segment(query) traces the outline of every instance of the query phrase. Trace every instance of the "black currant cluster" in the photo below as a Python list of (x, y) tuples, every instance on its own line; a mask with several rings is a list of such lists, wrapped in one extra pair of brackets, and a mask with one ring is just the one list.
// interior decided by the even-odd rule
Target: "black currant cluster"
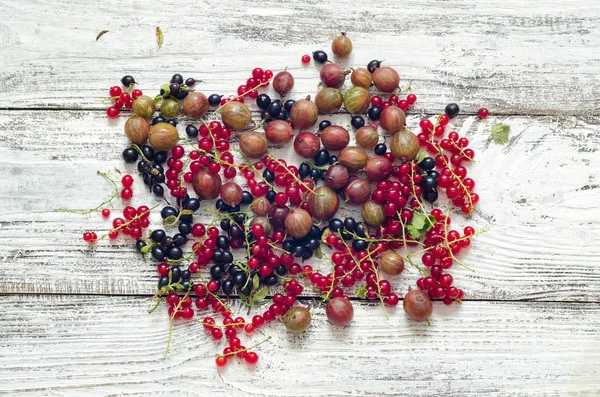
[[(137, 170), (143, 177), (144, 184), (157, 196), (163, 197), (164, 193), (164, 189), (162, 185), (166, 182), (163, 165), (167, 161), (168, 153), (164, 151), (155, 152), (151, 146), (147, 145), (141, 145), (140, 148), (145, 158), (151, 161), (150, 163), (143, 159), (137, 163)], [(139, 157), (138, 152), (135, 148), (128, 148), (124, 150), (122, 155), (126, 163), (133, 163), (137, 161)]]
[(440, 174), (434, 170), (436, 163), (434, 159), (430, 157), (426, 157), (418, 164), (420, 169), (426, 172), (426, 175), (423, 176), (420, 183), (423, 190), (423, 198), (427, 201), (433, 203), (438, 199), (437, 184), (437, 180)]
[[(352, 247), (356, 252), (368, 249), (368, 241), (364, 239), (368, 238), (368, 228), (366, 224), (362, 222), (357, 222), (353, 217), (346, 217), (343, 221), (338, 218), (332, 218), (329, 222), (328, 227), (332, 233), (337, 234), (339, 231), (344, 240), (352, 240)], [(359, 237), (355, 239), (355, 235)]]
[(273, 100), (266, 94), (260, 94), (256, 99), (256, 103), (258, 107), (262, 110), (262, 119), (268, 119), (288, 121), (289, 117), (289, 113), (291, 109), (295, 102), (295, 100), (288, 100), (283, 103), (279, 100)]
[(330, 155), (329, 151), (326, 149), (320, 149), (317, 154), (313, 159), (314, 164), (313, 166), (306, 162), (301, 163), (298, 169), (300, 179), (304, 179), (309, 177), (316, 183), (320, 180), (325, 180), (325, 176), (328, 168), (327, 166), (335, 164), (338, 160), (338, 157), (334, 155)]
[[(187, 78), (184, 82), (184, 77), (180, 74), (174, 74), (171, 78), (169, 86), (169, 95), (178, 100), (182, 100), (186, 98), (189, 92), (189, 89), (196, 84), (196, 80), (193, 78)], [(161, 88), (160, 93), (161, 96), (165, 95), (166, 91)]]
[[(309, 233), (304, 238), (295, 238), (284, 241), (282, 245), (283, 249), (289, 252), (298, 258), (302, 258), (303, 261), (311, 258), (320, 247), (321, 239), (324, 230), (313, 224)], [(287, 271), (284, 265), (284, 271)], [(284, 273), (280, 275), (286, 274)]]

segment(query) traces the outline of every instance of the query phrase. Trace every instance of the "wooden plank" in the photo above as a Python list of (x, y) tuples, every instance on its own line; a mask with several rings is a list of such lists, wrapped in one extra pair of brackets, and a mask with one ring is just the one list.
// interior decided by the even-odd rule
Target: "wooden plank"
[[(379, 1), (376, 8), (367, 2), (354, 1), (334, 6), (335, 11), (324, 3), (263, 1), (258, 8), (253, 1), (222, 0), (210, 6), (219, 12), (198, 13), (195, 4), (166, 0), (142, 7), (111, 0), (99, 9), (93, 1), (39, 3), (28, 1), (2, 1), (0, 14), (5, 15), (1, 26), (0, 57), (0, 108), (104, 108), (97, 100), (106, 96), (109, 88), (128, 72), (134, 74), (145, 90), (152, 93), (174, 73), (179, 72), (204, 80), (198, 88), (203, 91), (230, 94), (249, 77), (251, 69), (258, 66), (278, 71), (286, 67), (296, 76), (296, 86), (291, 97), (300, 98), (316, 92), (318, 68), (300, 66), (300, 56), (320, 48), (328, 51), (331, 39), (338, 31), (346, 31), (354, 41), (354, 52), (344, 66), (364, 66), (372, 59), (382, 59), (400, 71), (404, 87), (411, 79), (418, 98), (417, 111), (440, 112), (448, 102), (459, 102), (465, 112), (473, 112), (483, 105), (498, 114), (590, 114), (598, 110), (597, 53), (589, 47), (600, 40), (600, 3), (591, 1), (575, 3), (569, 0), (534, 3), (511, 0), (500, 5), (494, 0), (466, 1), (459, 0), (414, 2), (398, 6), (397, 2)], [(154, 34), (156, 25), (161, 25), (165, 39), (162, 49), (158, 50)], [(180, 18), (160, 18), (175, 8)], [(96, 35), (106, 28), (109, 32), (96, 42)]]
[[(600, 237), (599, 208), (600, 199), (596, 171), (600, 166), (600, 159), (597, 155), (600, 127), (573, 118), (517, 117), (480, 121), (473, 117), (461, 117), (452, 121), (451, 127), (469, 138), (478, 162), (469, 169), (478, 184), (476, 189), (482, 199), (475, 214), (468, 221), (460, 214), (455, 215), (453, 227), (475, 226), (478, 230), (488, 227), (491, 231), (477, 238), (470, 250), (462, 259), (476, 270), (474, 274), (463, 268), (451, 269), (457, 285), (465, 289), (468, 299), (600, 300), (600, 262), (592, 247)], [(87, 230), (106, 231), (110, 224), (98, 214), (91, 217), (55, 212), (58, 207), (77, 209), (92, 208), (109, 196), (112, 187), (94, 173), (111, 169), (134, 170), (119, 158), (126, 141), (121, 131), (124, 120), (108, 121), (99, 112), (89, 111), (0, 111), (0, 123), (11, 127), (0, 131), (0, 163), (6, 173), (0, 195), (0, 244), (3, 248), (0, 265), (3, 276), (0, 292), (47, 293), (154, 294), (157, 279), (154, 264), (142, 261), (132, 247), (103, 243), (94, 251), (90, 251), (81, 239), (82, 232)], [(486, 142), (491, 125), (500, 120), (512, 126), (511, 142), (505, 147)], [(154, 204), (155, 199), (142, 191), (142, 181), (136, 179), (133, 205)], [(402, 292), (417, 279), (417, 272), (409, 271), (394, 286)], [(276, 148), (272, 153), (299, 163), (295, 155)], [(311, 265), (328, 269), (326, 262), (311, 260)], [(409, 117), (409, 128), (417, 128), (418, 119)], [(124, 205), (118, 200), (112, 214), (116, 214)], [(153, 225), (160, 225), (158, 216), (152, 216)], [(331, 120), (345, 124), (347, 120), (338, 117)], [(348, 208), (348, 213), (359, 216), (356, 209)]]
[(387, 321), (380, 308), (356, 304), (354, 323), (348, 328), (334, 328), (326, 320), (323, 307), (312, 308), (313, 322), (308, 331), (301, 335), (287, 334), (279, 321), (244, 339), (247, 346), (271, 336), (271, 341), (257, 348), (261, 359), (254, 370), (244, 363), (232, 362), (222, 370), (215, 369), (214, 356), (224, 345), (213, 341), (198, 324), (178, 323), (174, 326), (170, 354), (166, 360), (162, 359), (168, 336), (168, 318), (163, 307), (151, 315), (146, 314), (150, 304), (141, 298), (72, 296), (5, 296), (0, 302), (4, 320), (0, 322), (0, 339), (3, 353), (0, 357), (0, 394), (14, 396), (59, 395), (63, 396), (170, 395), (197, 395), (209, 392), (215, 396), (237, 395), (260, 396), (382, 396), (470, 396), (597, 395), (600, 391), (598, 363), (600, 359), (600, 306), (596, 304), (489, 302), (466, 302), (462, 307), (435, 305), (431, 326), (408, 320), (400, 307)]

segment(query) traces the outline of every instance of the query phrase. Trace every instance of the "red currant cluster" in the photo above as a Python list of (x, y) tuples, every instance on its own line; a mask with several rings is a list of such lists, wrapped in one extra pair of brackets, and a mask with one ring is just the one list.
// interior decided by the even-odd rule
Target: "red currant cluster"
[[(237, 92), (238, 96), (240, 97), (236, 99), (243, 103), (244, 101), (243, 97), (247, 96), (252, 99), (256, 99), (259, 94), (255, 88), (260, 85), (265, 87), (269, 85), (269, 83), (273, 76), (273, 72), (270, 70), (264, 70), (258, 67), (253, 69), (251, 77), (247, 79), (246, 84), (238, 85)], [(232, 99), (223, 99), (220, 105), (223, 105)]]
[(397, 106), (404, 111), (407, 111), (410, 107), (416, 103), (417, 99), (416, 95), (411, 93), (406, 96), (406, 98), (401, 100), (398, 95), (394, 94), (390, 95), (387, 101), (384, 101), (382, 97), (377, 95), (371, 97), (371, 105), (374, 106), (379, 107), (381, 111), (391, 106)]
[(110, 88), (109, 93), (109, 101), (112, 101), (112, 106), (107, 107), (106, 113), (109, 118), (116, 118), (119, 114), (120, 110), (124, 108), (129, 110), (132, 109), (134, 100), (139, 97), (143, 95), (142, 90), (138, 89), (133, 89), (134, 83), (131, 84), (131, 85), (125, 88), (125, 90), (118, 86), (114, 86)]

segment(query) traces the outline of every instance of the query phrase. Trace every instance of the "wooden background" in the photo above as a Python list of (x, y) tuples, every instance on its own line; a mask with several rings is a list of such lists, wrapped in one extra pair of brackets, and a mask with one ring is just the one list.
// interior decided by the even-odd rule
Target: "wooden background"
[[(600, 3), (591, 0), (507, 1), (478, 0), (345, 2), (212, 0), (200, 3), (169, 0), (140, 2), (78, 0), (7, 0), (0, 3), (0, 161), (4, 173), (0, 195), (0, 395), (21, 396), (349, 396), (600, 395), (600, 182), (596, 173), (600, 167), (599, 71)], [(293, 99), (316, 93), (318, 67), (300, 65), (300, 55), (325, 48), (338, 31), (347, 31), (355, 46), (347, 66), (364, 65), (374, 57), (398, 69), (404, 86), (410, 80), (419, 100), (407, 123), (414, 129), (420, 117), (438, 115), (448, 102), (458, 102), (462, 110), (451, 126), (471, 140), (478, 162), (470, 168), (482, 201), (469, 221), (455, 215), (456, 225), (492, 229), (477, 239), (463, 259), (477, 271), (451, 269), (458, 286), (466, 290), (464, 305), (435, 305), (431, 326), (410, 322), (400, 308), (386, 320), (379, 306), (356, 302), (355, 324), (346, 329), (333, 329), (326, 321), (322, 306), (313, 309), (314, 323), (302, 337), (287, 334), (280, 323), (264, 329), (254, 339), (272, 335), (272, 341), (260, 347), (261, 361), (254, 370), (237, 362), (218, 372), (213, 363), (217, 346), (198, 325), (175, 324), (170, 357), (162, 359), (169, 330), (165, 307), (149, 316), (146, 298), (155, 292), (155, 266), (140, 259), (129, 246), (103, 244), (92, 253), (80, 238), (84, 230), (104, 230), (109, 226), (99, 215), (84, 217), (56, 212), (56, 207), (87, 209), (104, 200), (111, 187), (94, 174), (117, 166), (125, 170), (119, 155), (126, 143), (122, 130), (125, 117), (108, 122), (100, 100), (123, 74), (132, 73), (150, 95), (176, 71), (205, 81), (197, 87), (206, 93), (231, 93), (258, 67), (280, 70), (287, 66), (296, 78)], [(512, 128), (510, 144), (502, 147), (485, 141), (494, 122), (508, 123)], [(393, 284), (403, 294), (418, 276), (411, 270)], [(158, 52), (154, 35), (156, 25), (164, 30), (164, 47)], [(473, 116), (480, 106), (488, 107), (492, 116), (484, 122)], [(139, 180), (133, 204), (148, 203)], [(349, 126), (347, 114), (330, 118)], [(95, 36), (104, 28), (111, 30), (96, 43)]]

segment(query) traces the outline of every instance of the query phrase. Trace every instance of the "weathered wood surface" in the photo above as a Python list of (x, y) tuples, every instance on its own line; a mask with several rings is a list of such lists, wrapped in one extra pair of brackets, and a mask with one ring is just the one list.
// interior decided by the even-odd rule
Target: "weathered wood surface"
[[(2, 1), (0, 15), (5, 15), (0, 25), (0, 108), (42, 107), (47, 108), (103, 108), (96, 100), (107, 95), (108, 88), (127, 72), (133, 73), (146, 89), (165, 83), (175, 70), (205, 80), (206, 90), (231, 94), (249, 75), (251, 68), (258, 66), (280, 70), (288, 66), (299, 83), (293, 94), (299, 97), (314, 93), (314, 66), (301, 67), (300, 56), (320, 48), (328, 51), (331, 38), (339, 31), (347, 31), (354, 41), (356, 50), (346, 64), (363, 66), (372, 59), (386, 59), (386, 64), (399, 68), (405, 85), (411, 79), (419, 100), (417, 109), (438, 113), (448, 102), (459, 101), (465, 111), (472, 112), (485, 105), (495, 113), (526, 114), (597, 114), (599, 102), (597, 93), (599, 56), (594, 46), (600, 41), (600, 3), (594, 1), (576, 2), (565, 0), (534, 2), (475, 0), (425, 1), (401, 4), (395, 1), (363, 2), (302, 2), (214, 0), (202, 4), (165, 0), (143, 4), (111, 0), (103, 2), (58, 0), (54, 1)], [(158, 50), (155, 38), (155, 26), (161, 26), (165, 37), (162, 49)], [(95, 42), (96, 34), (106, 29), (111, 31)]]
[(168, 336), (168, 318), (163, 311), (148, 315), (149, 303), (132, 297), (12, 296), (0, 299), (3, 320), (0, 324), (0, 395), (23, 396), (55, 395), (64, 396), (165, 396), (169, 395), (254, 396), (441, 396), (518, 396), (597, 395), (600, 391), (597, 363), (600, 359), (600, 305), (587, 303), (469, 302), (460, 307), (435, 304), (432, 326), (407, 321), (400, 308), (387, 322), (380, 308), (356, 305), (354, 326), (337, 330), (326, 322), (323, 307), (313, 308), (313, 324), (307, 333), (299, 336), (286, 333), (282, 324), (276, 323), (261, 330), (251, 341), (257, 342), (270, 335), (273, 340), (257, 348), (262, 359), (255, 370), (235, 361), (219, 372), (214, 368), (214, 354), (221, 344), (214, 342), (199, 324), (178, 324), (174, 326), (170, 354), (165, 362), (162, 357)]
[[(452, 121), (452, 126), (471, 140), (478, 162), (469, 168), (478, 185), (476, 189), (482, 198), (471, 220), (457, 214), (454, 227), (464, 228), (468, 223), (479, 229), (490, 227), (491, 231), (477, 238), (463, 260), (475, 269), (474, 273), (461, 268), (453, 269), (457, 284), (465, 289), (469, 299), (600, 300), (600, 263), (594, 243), (600, 238), (598, 218), (599, 192), (596, 175), (600, 160), (595, 151), (598, 146), (600, 127), (571, 118), (529, 117), (492, 118), (482, 122), (475, 117), (462, 117)], [(157, 277), (154, 264), (142, 261), (127, 239), (128, 247), (113, 246), (106, 241), (91, 252), (80, 237), (85, 230), (107, 230), (111, 224), (96, 213), (90, 217), (54, 212), (61, 207), (82, 210), (94, 207), (111, 195), (111, 186), (96, 174), (96, 170), (107, 171), (117, 166), (123, 171), (130, 169), (119, 157), (126, 142), (122, 129), (124, 118), (108, 122), (102, 113), (91, 111), (5, 111), (0, 113), (0, 122), (12, 128), (0, 132), (1, 162), (8, 176), (0, 193), (0, 221), (0, 246), (4, 247), (0, 268), (4, 276), (2, 292), (31, 293), (48, 292), (53, 293), (154, 294)], [(512, 126), (512, 140), (506, 147), (486, 142), (491, 125), (499, 120)], [(156, 200), (143, 191), (143, 182), (136, 177), (133, 205), (150, 204)], [(407, 285), (413, 285), (418, 275), (413, 269), (397, 284), (405, 293)], [(275, 150), (275, 155), (292, 156), (288, 148)], [(416, 127), (419, 119), (414, 117), (408, 120), (409, 127)], [(113, 215), (124, 206), (116, 200)], [(160, 227), (160, 217), (153, 217), (155, 227)], [(212, 208), (212, 203), (203, 203), (201, 210)]]
[[(0, 396), (165, 396), (169, 395), (254, 396), (413, 396), (599, 395), (600, 302), (600, 189), (596, 170), (600, 168), (599, 72), (600, 2), (555, 0), (540, 2), (478, 0), (345, 2), (212, 1), (201, 3), (165, 0), (143, 3), (52, 0), (0, 1), (0, 163), (5, 175), (0, 192), (0, 294), (0, 345)], [(416, 129), (419, 114), (438, 115), (448, 102), (458, 102), (463, 112), (452, 124), (473, 143), (478, 162), (469, 168), (482, 200), (471, 220), (455, 216), (456, 225), (492, 229), (476, 239), (462, 259), (476, 270), (452, 269), (456, 284), (467, 292), (464, 305), (447, 307), (436, 303), (431, 327), (408, 321), (399, 307), (387, 322), (379, 306), (355, 302), (355, 325), (342, 331), (327, 324), (322, 307), (313, 308), (314, 322), (306, 336), (290, 336), (279, 323), (258, 333), (255, 342), (271, 334), (272, 341), (260, 347), (261, 361), (255, 370), (237, 363), (217, 372), (213, 363), (216, 345), (197, 324), (175, 324), (171, 353), (165, 362), (162, 356), (169, 332), (165, 307), (150, 316), (144, 296), (155, 292), (155, 265), (143, 262), (130, 246), (103, 244), (91, 253), (80, 237), (84, 230), (105, 230), (109, 224), (98, 215), (85, 217), (53, 211), (60, 206), (85, 210), (107, 198), (111, 187), (94, 174), (117, 167), (129, 171), (120, 159), (124, 118), (107, 122), (100, 100), (124, 73), (134, 74), (148, 95), (177, 71), (204, 80), (197, 89), (231, 95), (257, 65), (277, 71), (287, 67), (297, 77), (292, 99), (315, 94), (318, 66), (300, 66), (300, 56), (316, 49), (328, 50), (331, 38), (339, 31), (348, 31), (356, 50), (344, 66), (364, 66), (369, 60), (384, 58), (401, 73), (403, 88), (411, 81), (418, 100), (408, 125)], [(505, 147), (485, 141), (494, 121), (512, 125), (511, 142)], [(418, 275), (412, 270), (393, 283), (402, 294)], [(140, 180), (136, 180), (133, 205), (146, 204)], [(484, 123), (471, 116), (482, 105), (494, 115)], [(165, 35), (164, 47), (158, 52), (153, 33), (161, 25)], [(331, 120), (348, 126), (348, 115), (336, 115)], [(95, 43), (96, 34), (105, 28), (111, 31)]]

